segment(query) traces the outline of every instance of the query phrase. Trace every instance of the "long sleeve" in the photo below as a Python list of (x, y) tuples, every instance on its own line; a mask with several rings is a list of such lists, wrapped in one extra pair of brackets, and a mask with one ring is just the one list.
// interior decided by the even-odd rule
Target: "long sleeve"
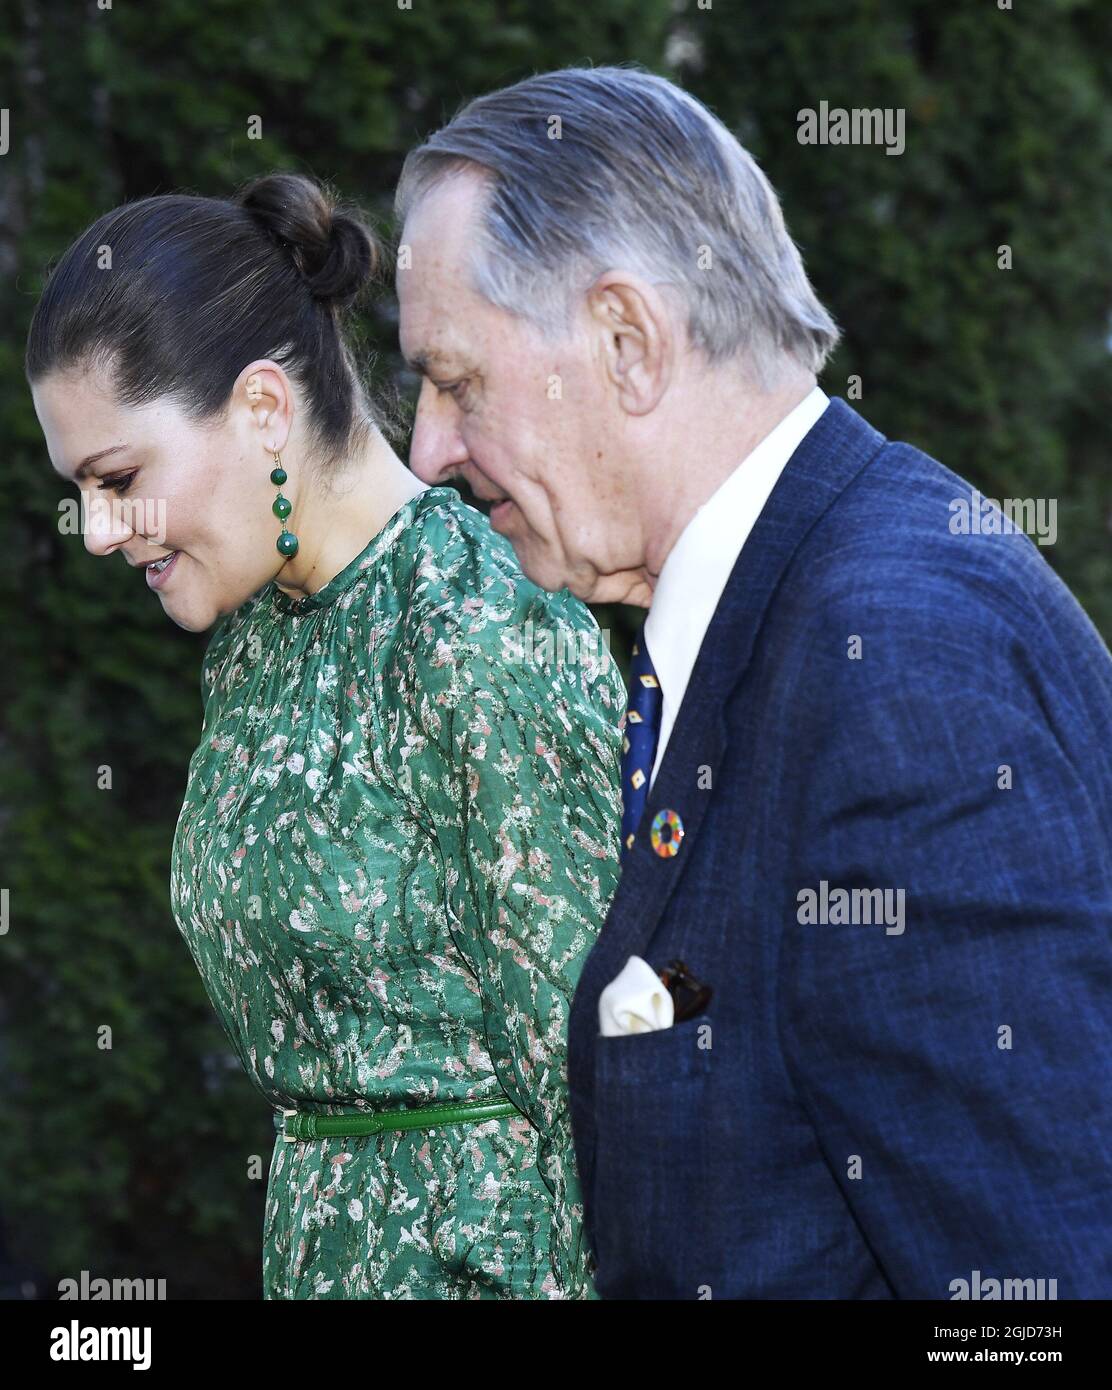
[(1098, 1297), (1112, 1292), (1112, 1180), (1108, 932), (1112, 913), (1112, 869), (1103, 850), (1107, 837), (1081, 768), (1068, 757), (1023, 670), (1004, 656), (1020, 644), (968, 645), (969, 659), (934, 656), (940, 640), (911, 614), (897, 633), (859, 610), (856, 631), (871, 631), (872, 669), (833, 656), (821, 682), (808, 746), (812, 813), (801, 804), (795, 824), (798, 874), (792, 890), (888, 889), (884, 916), (807, 919), (806, 899), (781, 956), (781, 1028), (786, 1059), (847, 1201), (901, 1297), (945, 1298), (976, 1270), (999, 1277), (1057, 1279), (1058, 1297)]
[[(601, 927), (620, 872), (620, 720), (623, 687), (617, 667), (605, 651), (584, 667), (506, 659), (505, 625), (496, 621), (485, 626), (476, 640), (459, 627), (422, 632), (413, 691), (421, 748), (410, 787), (443, 860), (450, 928), (456, 947), (472, 968), (482, 997), (489, 1052), (504, 1091), (540, 1132), (540, 1171), (554, 1198), (553, 1262), (569, 1297), (583, 1296), (586, 1250), (567, 1099), (567, 1028), (570, 1003), (583, 964)], [(590, 620), (585, 610), (565, 599), (537, 605), (533, 618), (575, 634), (563, 614), (572, 614), (581, 630)], [(428, 773), (430, 750), (436, 750), (436, 776)]]

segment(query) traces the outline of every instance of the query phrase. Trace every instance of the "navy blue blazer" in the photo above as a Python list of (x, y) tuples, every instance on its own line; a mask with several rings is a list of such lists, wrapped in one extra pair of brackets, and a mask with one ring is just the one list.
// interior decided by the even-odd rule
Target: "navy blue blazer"
[[(953, 1298), (999, 1279), (1002, 1296), (1035, 1296), (1040, 1278), (1044, 1297), (1112, 1298), (1112, 658), (1096, 630), (1026, 534), (955, 534), (953, 502), (971, 499), (971, 485), (914, 447), (888, 440), (836, 397), (791, 457), (739, 556), (708, 630), (609, 914), (580, 978), (569, 1021), (569, 1077), (574, 1137), (599, 1293), (606, 1298)], [(634, 953), (659, 968), (677, 956), (715, 991), (704, 1015), (649, 1034), (604, 1038), (598, 1035), (598, 994)], [(681, 816), (686, 833), (674, 858), (653, 851), (649, 826), (666, 807)]]

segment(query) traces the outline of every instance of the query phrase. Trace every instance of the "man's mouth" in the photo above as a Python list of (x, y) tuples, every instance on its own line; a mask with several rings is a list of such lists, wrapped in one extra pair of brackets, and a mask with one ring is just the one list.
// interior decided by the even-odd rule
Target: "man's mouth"
[[(513, 505), (512, 499), (505, 494), (492, 492), (485, 487), (476, 486), (470, 476), (465, 476), (471, 491), (478, 499), (488, 504), (490, 508), (488, 518), (495, 529), (497, 521), (506, 517)], [(487, 481), (483, 476), (483, 483)]]

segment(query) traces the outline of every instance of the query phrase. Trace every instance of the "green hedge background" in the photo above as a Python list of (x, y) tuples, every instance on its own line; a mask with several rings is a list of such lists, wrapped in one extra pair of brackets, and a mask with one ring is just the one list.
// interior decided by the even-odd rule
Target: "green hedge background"
[[(0, 1171), (0, 1295), (55, 1297), (62, 1276), (166, 1277), (169, 1297), (258, 1298), (263, 1193), (273, 1134), (270, 1116), (230, 1054), (168, 909), (169, 844), (200, 725), (199, 664), (205, 640), (173, 627), (125, 566), (98, 563), (56, 524), (64, 489), (51, 469), (22, 373), (23, 340), (45, 266), (98, 214), (127, 199), (183, 189), (223, 197), (257, 171), (298, 168), (330, 181), (389, 226), (392, 189), (406, 150), (472, 95), (566, 63), (637, 61), (683, 84), (711, 106), (765, 167), (816, 286), (846, 334), (821, 383), (838, 395), (855, 374), (864, 386), (856, 407), (882, 431), (927, 449), (991, 496), (1057, 498), (1059, 543), (1043, 549), (1108, 640), (1112, 633), (1112, 358), (1112, 7), (1104, 0), (1045, 0), (1001, 10), (994, 0), (712, 0), (546, 0), (474, 0), (352, 1), (139, 0), (23, 0), (0, 36), (0, 105), (9, 108), (10, 148), (0, 159), (0, 413), (7, 479), (0, 570), (5, 619), (0, 838), (9, 930), (0, 937), (0, 1062), (5, 1086)], [(819, 105), (906, 108), (906, 149), (800, 146), (796, 112)], [(381, 393), (396, 393), (404, 446), (417, 383), (400, 370), (390, 294), (365, 313), (368, 368)], [(624, 660), (633, 614), (599, 611)], [(1013, 247), (1014, 269), (997, 269), (999, 244)], [(262, 140), (247, 139), (250, 116), (262, 116)], [(107, 765), (112, 789), (98, 789), (98, 769)]]

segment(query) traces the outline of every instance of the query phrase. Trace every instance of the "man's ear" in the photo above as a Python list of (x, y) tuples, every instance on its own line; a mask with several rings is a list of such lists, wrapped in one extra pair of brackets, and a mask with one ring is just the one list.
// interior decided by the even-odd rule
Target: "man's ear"
[(257, 433), (268, 450), (281, 450), (288, 439), (296, 407), (291, 383), (285, 371), (271, 359), (261, 359), (249, 364), (241, 372), (233, 388), (232, 402), (234, 407), (248, 410), (252, 418), (251, 429)]
[(630, 414), (645, 415), (655, 408), (668, 386), (673, 368), (675, 344), (672, 321), (667, 305), (656, 287), (626, 272), (609, 270), (597, 279), (586, 295), (588, 311), (599, 338), (601, 359), (610, 382), (617, 392), (621, 407)]

